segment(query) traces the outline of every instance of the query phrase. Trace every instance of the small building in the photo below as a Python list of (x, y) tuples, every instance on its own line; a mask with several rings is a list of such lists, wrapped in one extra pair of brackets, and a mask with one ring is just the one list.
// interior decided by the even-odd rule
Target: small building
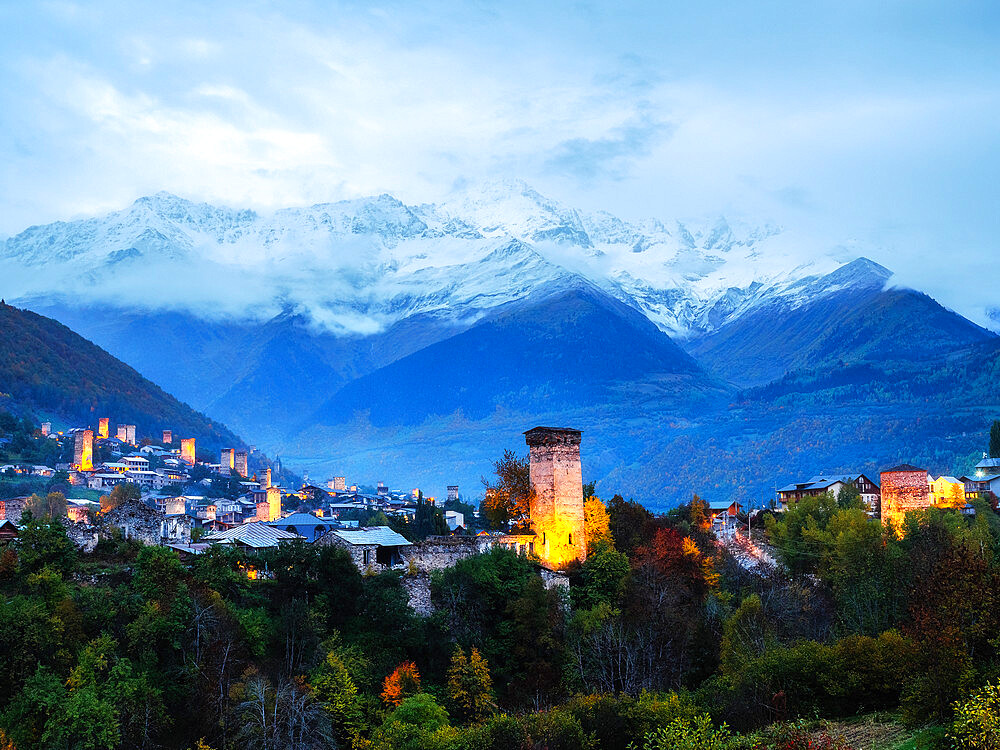
[(714, 525), (729, 526), (735, 526), (739, 514), (743, 512), (743, 507), (738, 501), (717, 501), (708, 503), (708, 509), (711, 520)]
[(404, 563), (404, 554), (413, 545), (407, 539), (387, 526), (357, 528), (356, 530), (342, 529), (333, 530), (318, 540), (316, 544), (327, 544), (343, 548), (348, 552), (357, 568), (363, 572), (389, 569)]
[(202, 541), (209, 544), (226, 544), (248, 549), (260, 549), (276, 547), (282, 544), (303, 539), (299, 535), (282, 530), (261, 522), (252, 521), (221, 531), (215, 532), (204, 537)]
[(961, 509), (967, 505), (967, 501), (964, 482), (958, 478), (944, 475), (932, 480), (930, 484), (931, 502), (934, 507)]
[(450, 530), (454, 532), (459, 528), (465, 528), (465, 519), (463, 513), (452, 510), (444, 510), (444, 518)]
[(881, 490), (879, 484), (866, 475), (862, 474), (850, 475), (817, 475), (805, 481), (794, 482), (777, 490), (778, 500), (778, 509), (782, 511), (787, 510), (789, 505), (803, 498), (816, 497), (829, 491), (835, 497), (839, 497), (840, 492), (848, 485), (854, 485), (858, 490), (864, 504), (872, 514), (878, 514), (881, 502)]
[(296, 512), (284, 518), (270, 521), (267, 525), (301, 536), (308, 542), (313, 542), (335, 529), (340, 528), (340, 524), (333, 519), (320, 517), (314, 514), (302, 512)]
[(5, 519), (0, 521), (0, 543), (10, 541), (17, 538), (18, 534), (18, 527), (11, 521)]

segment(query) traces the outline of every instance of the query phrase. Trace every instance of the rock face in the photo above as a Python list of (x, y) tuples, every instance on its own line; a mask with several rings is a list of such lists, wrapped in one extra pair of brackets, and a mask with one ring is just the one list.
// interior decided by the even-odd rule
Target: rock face
[(572, 429), (537, 427), (526, 432), (525, 437), (530, 453), (530, 480), (533, 491), (530, 507), (530, 517), (535, 536), (534, 549), (545, 566), (554, 569), (562, 569), (573, 560), (586, 560), (586, 543), (580, 454), (581, 432)]

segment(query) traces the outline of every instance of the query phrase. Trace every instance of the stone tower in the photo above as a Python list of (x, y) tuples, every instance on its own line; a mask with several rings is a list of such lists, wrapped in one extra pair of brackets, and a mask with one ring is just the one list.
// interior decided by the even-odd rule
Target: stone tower
[(249, 475), (248, 468), (248, 456), (247, 451), (241, 450), (237, 450), (234, 454), (234, 469), (237, 474), (242, 477), (246, 477)]
[(162, 444), (172, 444), (172, 430), (162, 430)]
[(530, 506), (530, 520), (535, 534), (534, 551), (546, 566), (555, 569), (562, 569), (575, 560), (583, 561), (586, 557), (586, 545), (580, 452), (581, 432), (573, 429), (537, 427), (524, 433), (530, 456), (530, 481), (534, 493)]
[(180, 460), (190, 466), (194, 466), (196, 462), (196, 455), (195, 438), (187, 438), (181, 440), (181, 449)]
[(74, 465), (77, 470), (82, 471), (89, 471), (93, 470), (93, 441), (94, 435), (92, 430), (80, 430), (75, 434), (74, 451)]
[(104, 418), (100, 418), (99, 423), (98, 436), (103, 439), (107, 439), (109, 436), (109, 418), (105, 417)]
[(228, 470), (232, 471), (235, 467), (235, 450), (232, 448), (226, 448), (221, 450), (220, 459), (220, 466), (222, 470)]

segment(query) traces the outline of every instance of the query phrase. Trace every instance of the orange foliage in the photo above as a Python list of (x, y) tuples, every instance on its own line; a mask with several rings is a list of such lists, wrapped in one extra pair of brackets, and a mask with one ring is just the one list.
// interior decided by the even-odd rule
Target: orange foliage
[(416, 694), (420, 691), (420, 677), (416, 665), (411, 661), (400, 663), (384, 681), (381, 697), (386, 704), (394, 707), (400, 705), (406, 698)]

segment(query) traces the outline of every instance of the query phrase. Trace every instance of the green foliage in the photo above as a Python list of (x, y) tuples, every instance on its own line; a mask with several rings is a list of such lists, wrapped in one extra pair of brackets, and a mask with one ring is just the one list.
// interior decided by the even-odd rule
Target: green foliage
[(955, 705), (955, 718), (949, 735), (955, 742), (958, 750), (994, 750), (1000, 746), (1000, 683), (989, 683), (975, 692), (966, 700)]
[(579, 575), (579, 584), (572, 589), (572, 596), (575, 607), (579, 609), (588, 609), (602, 602), (613, 606), (619, 603), (624, 590), (626, 578), (631, 570), (627, 555), (617, 551), (610, 543), (601, 541), (591, 550), (581, 567)]
[(739, 747), (745, 747), (739, 739), (734, 737), (725, 724), (716, 729), (708, 715), (702, 714), (692, 720), (676, 719), (666, 726), (647, 734), (644, 738), (642, 750), (734, 750)]
[(36, 572), (45, 567), (50, 567), (58, 571), (62, 575), (67, 575), (75, 569), (79, 557), (74, 544), (67, 536), (66, 531), (61, 523), (51, 520), (38, 520), (28, 515), (22, 518), (23, 525), (19, 533), (18, 552), (22, 570), (26, 573)]
[(1000, 457), (1000, 420), (994, 420), (990, 428), (989, 443), (989, 456), (995, 458)]

